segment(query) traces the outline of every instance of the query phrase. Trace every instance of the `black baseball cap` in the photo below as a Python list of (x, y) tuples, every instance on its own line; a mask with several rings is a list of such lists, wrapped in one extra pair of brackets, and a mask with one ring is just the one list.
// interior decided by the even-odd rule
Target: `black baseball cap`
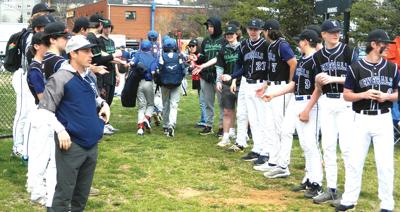
[(41, 12), (50, 12), (50, 13), (55, 11), (55, 9), (51, 8), (46, 4), (48, 3), (39, 3), (37, 4), (33, 7), (31, 15), (33, 16), (35, 14)]
[(188, 43), (188, 46), (198, 46), (198, 40), (197, 39), (193, 39), (189, 41), (191, 42)]
[(378, 42), (389, 43), (393, 44), (396, 43), (392, 41), (389, 36), (384, 30), (380, 29), (375, 29), (368, 34), (367, 38), (367, 42), (371, 42), (374, 41)]
[(39, 32), (35, 33), (32, 37), (31, 44), (33, 46), (35, 44), (42, 44), (44, 43), (43, 39), (45, 34), (44, 32)]
[(72, 31), (76, 33), (78, 33), (81, 29), (82, 28), (86, 29), (89, 28), (90, 22), (89, 24), (89, 20), (85, 17), (79, 17), (79, 18), (75, 20), (73, 29)]
[(319, 43), (321, 41), (318, 35), (314, 30), (313, 30), (308, 29), (304, 30), (297, 36), (293, 38), (297, 41), (299, 41), (306, 40), (313, 43)]
[(280, 25), (278, 21), (274, 19), (270, 19), (266, 21), (263, 28), (265, 29), (263, 30), (278, 30), (280, 29)]
[(325, 20), (322, 24), (321, 27), (321, 31), (323, 32), (327, 32), (331, 33), (334, 32), (338, 32), (342, 31), (341, 25), (339, 21), (331, 19), (327, 19), (329, 20)]
[(50, 23), (44, 28), (45, 36), (49, 36), (66, 37), (70, 37), (70, 34), (69, 34), (65, 25), (66, 24), (64, 24), (60, 22), (53, 22), (51, 23)]
[(235, 20), (232, 20), (228, 22), (228, 26), (229, 25), (233, 24), (234, 25), (238, 28), (240, 28), (240, 23), (239, 22)]
[(100, 21), (102, 24), (104, 28), (111, 27), (112, 27), (111, 21), (108, 19), (100, 19)]
[(226, 27), (225, 34), (233, 34), (237, 33), (237, 26), (233, 24), (230, 24)]
[(305, 27), (305, 29), (312, 30), (316, 32), (321, 39), (321, 27), (318, 25), (309, 25)]
[(262, 20), (258, 19), (254, 19), (250, 20), (247, 26), (247, 28), (253, 29), (257, 29), (259, 30), (263, 28), (264, 24), (264, 22)]
[(44, 27), (48, 24), (52, 22), (54, 22), (48, 17), (50, 16), (44, 15), (40, 16), (39, 16), (33, 19), (31, 25), (32, 29), (34, 29), (36, 27)]
[(96, 28), (99, 22), (104, 19), (104, 17), (98, 14), (93, 14), (95, 15), (90, 16), (89, 20), (90, 24), (89, 27), (92, 28)]

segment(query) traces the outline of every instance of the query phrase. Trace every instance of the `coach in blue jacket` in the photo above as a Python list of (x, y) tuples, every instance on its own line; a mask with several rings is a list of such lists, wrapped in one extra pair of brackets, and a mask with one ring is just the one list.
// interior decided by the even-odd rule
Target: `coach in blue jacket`
[[(105, 101), (98, 97), (98, 92), (96, 89), (96, 78), (92, 72), (87, 69), (90, 65), (93, 56), (91, 50), (94, 45), (89, 42), (84, 36), (78, 35), (73, 37), (67, 42), (66, 49), (69, 58), (69, 62), (63, 64), (57, 72), (50, 77), (45, 89), (44, 98), (39, 105), (40, 113), (43, 113), (43, 117), (50, 122), (57, 136), (55, 136), (56, 148), (55, 154), (57, 171), (57, 182), (52, 207), (47, 211), (83, 211), (87, 201), (95, 170), (98, 152), (97, 142), (101, 139), (103, 134), (104, 122), (107, 122), (110, 114), (109, 107)], [(101, 107), (99, 114), (96, 110)]]

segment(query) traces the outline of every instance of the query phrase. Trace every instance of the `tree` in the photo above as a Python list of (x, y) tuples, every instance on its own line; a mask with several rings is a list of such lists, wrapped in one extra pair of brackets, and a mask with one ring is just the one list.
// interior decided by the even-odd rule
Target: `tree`
[(368, 33), (369, 32), (377, 28), (387, 31), (389, 35), (393, 37), (400, 34), (400, 29), (397, 27), (399, 23), (400, 17), (400, 0), (385, 0), (382, 4), (374, 0), (365, 0), (361, 1), (358, 1), (353, 4), (351, 10), (351, 21), (356, 25), (356, 29), (349, 34), (356, 39), (355, 40), (360, 42), (365, 41)]

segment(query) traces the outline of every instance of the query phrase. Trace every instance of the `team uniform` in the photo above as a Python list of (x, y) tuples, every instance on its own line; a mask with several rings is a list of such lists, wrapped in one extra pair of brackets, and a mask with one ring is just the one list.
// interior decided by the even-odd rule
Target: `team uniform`
[[(253, 167), (257, 170), (262, 171), (269, 171), (265, 169), (275, 166), (278, 162), (279, 152), (279, 147), (281, 143), (282, 129), (282, 124), (284, 116), (286, 112), (286, 109), (292, 94), (286, 94), (281, 96), (280, 96), (273, 99), (267, 103), (267, 107), (266, 116), (270, 118), (268, 122), (267, 140), (271, 143), (271, 147), (267, 152), (263, 152), (262, 155), (270, 159), (267, 162), (261, 160), (259, 164), (258, 162), (259, 167)], [(270, 85), (266, 91), (266, 93), (273, 92), (282, 88), (288, 83), (290, 72), (290, 68), (286, 61), (294, 58), (294, 54), (289, 45), (283, 38), (279, 38), (270, 44), (267, 51), (268, 55), (268, 61), (267, 63), (268, 67), (267, 80)]]
[[(300, 145), (304, 152), (305, 160), (306, 177), (312, 186), (321, 186), (323, 177), (321, 154), (319, 149), (318, 136), (319, 131), (318, 114), (318, 106), (315, 104), (309, 114), (309, 121), (305, 123), (299, 120), (299, 115), (307, 105), (314, 90), (315, 78), (315, 65), (311, 54), (310, 56), (300, 58), (298, 61), (295, 73), (292, 80), (295, 84), (294, 95), (288, 105), (282, 125), (282, 134), (280, 148), (277, 163), (277, 169), (288, 169), (290, 162), (290, 155), (292, 147), (293, 135), (295, 128), (298, 134)], [(272, 170), (270, 173), (266, 173), (266, 177), (274, 178), (275, 177), (284, 176), (285, 171), (281, 172)]]
[[(351, 102), (348, 102), (343, 99), (343, 84), (335, 83), (332, 83), (322, 86), (322, 95), (319, 100), (320, 112), (320, 118), (322, 138), (323, 157), (325, 166), (326, 179), (328, 190), (321, 195), (329, 195), (334, 198), (336, 198), (337, 179), (337, 161), (336, 157), (337, 139), (339, 135), (339, 144), (344, 162), (345, 166), (345, 172), (347, 173), (349, 158), (349, 152), (350, 144), (353, 143), (351, 126), (352, 126), (354, 112), (351, 109)], [(354, 50), (345, 44), (339, 43), (336, 47), (331, 49), (323, 48), (314, 54), (313, 59), (316, 66), (316, 74), (325, 73), (334, 77), (346, 77), (347, 69), (351, 62), (357, 58), (357, 55)], [(320, 199), (318, 195), (316, 198)]]
[(25, 155), (24, 148), (25, 133), (28, 128), (28, 124), (29, 122), (28, 118), (31, 111), (35, 108), (34, 99), (31, 94), (28, 87), (27, 82), (27, 72), (29, 64), (26, 56), (27, 50), (31, 43), (32, 33), (26, 36), (25, 45), (25, 54), (22, 54), (21, 66), (22, 67), (15, 71), (12, 77), (12, 85), (16, 94), (16, 112), (14, 117), (13, 126), (13, 151), (14, 155), (21, 156)]
[[(381, 202), (380, 208), (390, 211), (394, 208), (393, 190), (394, 174), (394, 151), (393, 138), (394, 140), (392, 117), (390, 110), (393, 102), (387, 101), (380, 103), (375, 100), (363, 99), (352, 103), (352, 108), (355, 112), (353, 125), (351, 128), (354, 136), (350, 144), (350, 155), (346, 173), (345, 191), (342, 197), (341, 205), (356, 205), (361, 189), (363, 168), (366, 156), (367, 156), (371, 139), (374, 145), (374, 152), (377, 170), (379, 187), (378, 191)], [(382, 59), (376, 64), (371, 64), (364, 59), (353, 63), (349, 68), (344, 87), (351, 90), (355, 93), (360, 93), (372, 89), (378, 90), (384, 93), (397, 93), (399, 78), (397, 65)]]
[[(137, 67), (140, 63), (144, 68), (144, 73), (134, 73), (141, 78), (139, 84), (137, 93), (138, 111), (138, 134), (143, 136), (145, 127), (150, 129), (150, 118), (153, 113), (154, 109), (154, 96), (153, 81), (152, 72), (156, 70), (158, 62), (152, 55), (150, 51), (144, 52), (142, 47), (142, 51), (137, 53), (134, 58), (133, 62)], [(138, 67), (134, 71), (138, 72)]]
[(43, 59), (43, 69), (45, 76), (46, 81), (51, 75), (58, 71), (58, 70), (61, 66), (66, 60), (65, 58), (59, 55), (57, 55), (51, 52), (46, 52), (46, 53)]
[[(27, 134), (28, 139), (27, 140), (28, 170), (28, 174), (27, 185), (28, 189), (31, 193), (31, 200), (44, 204), (48, 207), (51, 207), (56, 184), (56, 177), (57, 169), (56, 171), (55, 153), (54, 132), (49, 125), (41, 121), (37, 114), (37, 109), (36, 112), (32, 112), (30, 116), (31, 120), (28, 133)], [(40, 62), (33, 60), (29, 68), (28, 73), (27, 80), (29, 88), (35, 100), (35, 104), (38, 105), (39, 101), (37, 94), (44, 93), (45, 85), (45, 77), (42, 70), (44, 66)]]
[[(243, 92), (245, 101), (241, 104), (239, 101), (239, 105), (243, 105), (243, 111), (247, 111), (248, 118), (253, 136), (254, 145), (250, 153), (246, 156), (242, 158), (247, 161), (252, 161), (257, 159), (260, 155), (265, 154), (272, 148), (271, 143), (266, 140), (267, 130), (269, 130), (267, 124), (267, 118), (266, 114), (267, 106), (264, 101), (256, 96), (256, 90), (260, 88), (267, 79), (267, 54), (268, 46), (267, 41), (263, 37), (256, 41), (254, 41), (248, 39), (243, 41), (240, 46), (239, 55), (235, 72), (232, 75), (232, 79), (243, 75), (241, 82), (240, 92)], [(243, 116), (238, 116), (238, 120)], [(240, 133), (238, 129), (238, 136)], [(239, 112), (240, 107), (238, 107)]]

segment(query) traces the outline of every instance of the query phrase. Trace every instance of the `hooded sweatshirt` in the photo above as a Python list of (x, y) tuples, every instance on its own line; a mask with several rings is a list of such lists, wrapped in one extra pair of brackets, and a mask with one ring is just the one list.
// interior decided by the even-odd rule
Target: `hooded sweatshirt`
[[(209, 24), (213, 25), (214, 27), (214, 33), (208, 37), (206, 37), (202, 43), (201, 48), (200, 56), (199, 60), (199, 64), (204, 63), (216, 57), (221, 49), (225, 42), (223, 37), (222, 34), (221, 22), (218, 18), (212, 17), (207, 20), (206, 24), (207, 28)], [(210, 83), (215, 83), (216, 79), (216, 70), (215, 66), (211, 66), (202, 70), (200, 73), (201, 78), (206, 81)]]

